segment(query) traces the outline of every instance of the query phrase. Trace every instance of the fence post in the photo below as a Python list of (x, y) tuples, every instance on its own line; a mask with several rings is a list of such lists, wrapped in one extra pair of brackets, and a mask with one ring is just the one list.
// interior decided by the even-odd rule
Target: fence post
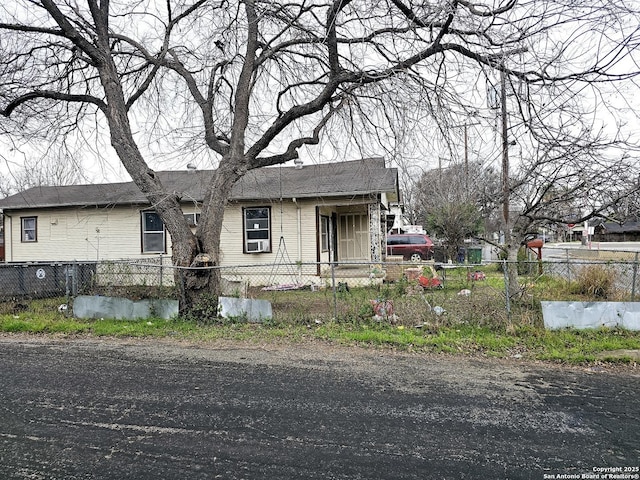
[(632, 287), (631, 300), (632, 302), (635, 301), (636, 283), (638, 268), (639, 252), (636, 252), (633, 267)]
[(337, 295), (337, 291), (335, 279), (335, 262), (331, 262), (331, 269), (332, 287), (334, 302), (334, 320), (338, 320), (338, 314)]
[(67, 296), (67, 300), (76, 295), (75, 294), (73, 282), (73, 278), (75, 275), (74, 268), (74, 264), (68, 264), (65, 270), (65, 288)]
[(78, 286), (77, 285), (77, 262), (66, 265), (65, 272), (65, 278), (66, 302), (67, 308), (65, 312), (66, 316), (68, 317), (72, 316), (72, 311), (70, 308), (72, 301), (77, 295)]
[(164, 255), (160, 254), (160, 265), (159, 269), (160, 275), (159, 282), (159, 286), (162, 287), (163, 283), (163, 256)]
[(571, 282), (571, 267), (570, 263), (569, 248), (565, 249), (566, 257), (566, 262), (568, 275), (567, 276), (569, 285)]
[(72, 266), (71, 264), (67, 264), (65, 270), (65, 278), (66, 302), (67, 306), (69, 306), (71, 302), (71, 287), (70, 282), (71, 270)]

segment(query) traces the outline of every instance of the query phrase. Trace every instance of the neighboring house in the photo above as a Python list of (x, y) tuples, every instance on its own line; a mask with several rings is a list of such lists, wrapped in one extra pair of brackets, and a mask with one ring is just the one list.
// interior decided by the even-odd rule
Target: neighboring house
[(621, 224), (614, 222), (600, 222), (594, 225), (594, 230), (593, 241), (600, 242), (619, 242), (640, 241), (640, 221), (628, 221)]
[[(320, 262), (381, 261), (384, 248), (384, 234), (388, 204), (399, 200), (397, 168), (387, 168), (382, 157), (337, 163), (291, 167), (273, 167), (250, 171), (234, 186), (229, 204), (225, 211), (221, 238), (222, 266), (274, 263), (282, 259), (283, 248), (292, 262)], [(171, 240), (158, 216), (133, 182), (111, 184), (35, 187), (0, 200), (0, 209), (4, 214), (5, 262), (139, 259), (171, 253)], [(180, 197), (185, 215), (195, 229), (198, 222), (204, 190), (211, 176), (212, 171), (165, 171), (156, 172), (167, 190)]]

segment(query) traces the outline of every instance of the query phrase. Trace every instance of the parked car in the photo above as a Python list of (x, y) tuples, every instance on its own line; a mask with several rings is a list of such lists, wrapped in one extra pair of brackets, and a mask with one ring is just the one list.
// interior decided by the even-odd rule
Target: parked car
[(426, 235), (422, 234), (393, 234), (387, 236), (387, 255), (402, 255), (404, 259), (416, 262), (423, 260), (429, 260), (433, 258), (433, 250), (434, 248), (432, 240)]

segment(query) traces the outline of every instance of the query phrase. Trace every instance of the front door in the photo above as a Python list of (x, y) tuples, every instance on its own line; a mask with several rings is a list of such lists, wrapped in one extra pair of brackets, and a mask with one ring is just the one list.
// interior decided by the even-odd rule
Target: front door
[(340, 214), (338, 218), (338, 259), (341, 261), (370, 261), (369, 232), (369, 224), (368, 215), (350, 213), (348, 214)]

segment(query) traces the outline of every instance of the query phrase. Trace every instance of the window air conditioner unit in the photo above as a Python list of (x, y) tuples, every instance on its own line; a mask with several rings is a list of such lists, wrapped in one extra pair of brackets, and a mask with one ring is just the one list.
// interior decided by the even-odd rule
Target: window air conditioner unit
[(247, 252), (252, 253), (259, 253), (268, 251), (268, 241), (266, 240), (254, 240), (252, 241), (248, 241), (247, 244)]

